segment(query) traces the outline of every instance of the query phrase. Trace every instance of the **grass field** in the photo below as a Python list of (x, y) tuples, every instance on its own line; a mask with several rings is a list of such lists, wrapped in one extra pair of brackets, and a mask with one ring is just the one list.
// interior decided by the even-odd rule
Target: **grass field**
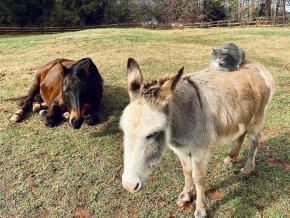
[[(183, 173), (178, 159), (171, 150), (167, 150), (159, 166), (150, 177), (144, 190), (136, 194), (131, 194), (122, 189), (121, 178), (123, 167), (123, 157), (122, 134), (118, 126), (119, 118), (128, 101), (126, 89), (126, 64), (128, 57), (133, 57), (138, 61), (146, 78), (160, 76), (165, 74), (173, 75), (184, 65), (186, 72), (194, 72), (209, 66), (210, 49), (232, 41), (245, 49), (247, 58), (263, 64), (273, 75), (276, 82), (276, 89), (273, 100), (269, 107), (263, 131), (265, 136), (257, 156), (257, 167), (253, 177), (245, 181), (240, 181), (236, 173), (243, 165), (239, 164), (230, 169), (224, 167), (222, 163), (231, 145), (212, 147), (210, 163), (207, 171), (206, 184), (209, 190), (208, 199), (208, 217), (290, 217), (290, 177), (289, 173), (290, 143), (290, 27), (284, 28), (187, 29), (183, 30), (108, 29), (90, 30), (52, 35), (22, 36), (0, 36), (0, 189), (0, 217), (175, 217), (186, 217), (193, 216), (193, 204), (182, 210), (178, 209), (175, 203), (183, 185)], [(9, 121), (9, 117), (17, 108), (17, 102), (6, 99), (25, 95), (32, 82), (34, 73), (38, 67), (51, 60), (60, 57), (79, 59), (85, 57), (91, 57), (100, 70), (105, 82), (105, 94), (102, 105), (101, 124), (91, 127), (85, 125), (79, 130), (73, 130), (67, 122), (53, 128), (46, 128), (37, 114), (30, 114), (25, 121), (16, 124)], [(242, 151), (244, 157), (247, 153), (247, 142)]]

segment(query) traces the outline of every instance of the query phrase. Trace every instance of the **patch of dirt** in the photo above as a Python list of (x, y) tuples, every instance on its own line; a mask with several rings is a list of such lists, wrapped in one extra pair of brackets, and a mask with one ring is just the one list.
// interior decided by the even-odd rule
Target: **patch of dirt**
[(171, 212), (167, 218), (175, 218), (175, 216), (173, 212)]
[(272, 167), (279, 166), (280, 166), (284, 167), (285, 171), (288, 171), (290, 168), (290, 161), (287, 155), (286, 154), (283, 160), (276, 159), (275, 157), (268, 157), (266, 161), (267, 164)]
[(73, 213), (72, 218), (87, 218), (92, 217), (91, 211), (89, 209), (80, 207), (77, 207)]
[(222, 199), (224, 195), (223, 192), (213, 189), (208, 189), (205, 191), (205, 195), (206, 195), (208, 199), (213, 200), (218, 200)]
[(189, 211), (194, 211), (195, 209), (195, 203), (193, 202), (185, 202), (183, 206), (179, 207), (180, 210)]
[(40, 218), (44, 218), (49, 216), (49, 210), (45, 209), (41, 209), (39, 215)]

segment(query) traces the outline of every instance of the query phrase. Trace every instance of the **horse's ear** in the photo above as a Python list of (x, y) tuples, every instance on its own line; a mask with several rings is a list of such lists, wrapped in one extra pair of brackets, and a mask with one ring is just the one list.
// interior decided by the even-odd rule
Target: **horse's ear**
[(174, 77), (164, 83), (160, 88), (158, 92), (158, 98), (163, 99), (164, 103), (168, 103), (168, 102), (171, 98), (174, 91), (177, 86), (177, 85), (180, 81), (184, 72), (184, 67), (182, 67)]
[(62, 69), (61, 71), (63, 76), (64, 77), (68, 72), (69, 71), (67, 67), (65, 66), (60, 62), (58, 62), (60, 66)]
[(135, 94), (139, 93), (143, 81), (143, 77), (140, 68), (138, 64), (133, 58), (129, 58), (127, 64), (127, 74), (128, 92), (131, 99), (132, 99)]
[(89, 69), (92, 61), (90, 60), (92, 59), (89, 59), (86, 61), (85, 62), (81, 67), (84, 71), (89, 73)]

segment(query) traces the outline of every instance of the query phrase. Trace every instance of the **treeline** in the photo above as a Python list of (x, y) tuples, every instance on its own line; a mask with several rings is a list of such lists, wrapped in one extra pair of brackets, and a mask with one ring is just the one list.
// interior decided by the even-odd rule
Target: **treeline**
[(166, 23), (179, 22), (184, 23), (208, 21), (213, 21), (227, 19), (239, 20), (243, 18), (253, 18), (263, 16), (273, 17), (280, 15), (285, 15), (287, 6), (290, 7), (290, 0), (0, 0), (0, 26), (81, 26), (135, 22), (154, 23)]

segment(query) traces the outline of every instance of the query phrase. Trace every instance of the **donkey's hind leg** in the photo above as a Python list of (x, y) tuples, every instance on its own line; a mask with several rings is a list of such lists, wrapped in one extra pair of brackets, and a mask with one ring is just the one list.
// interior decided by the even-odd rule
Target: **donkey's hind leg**
[(37, 94), (39, 93), (40, 89), (39, 78), (37, 74), (30, 89), (27, 96), (21, 105), (20, 109), (14, 113), (10, 119), (12, 121), (16, 122), (20, 122), (28, 111), (29, 111), (32, 105), (34, 99)]
[(179, 195), (177, 202), (178, 207), (182, 207), (193, 200), (192, 198), (193, 198), (194, 185), (192, 175), (192, 169), (193, 171), (192, 164), (191, 155), (185, 154), (180, 154), (178, 155), (181, 162), (185, 179), (185, 184), (183, 190)]
[(248, 133), (248, 139), (250, 146), (250, 147), (247, 160), (245, 165), (244, 168), (242, 168), (239, 174), (239, 177), (243, 179), (244, 178), (249, 176), (254, 169), (255, 167), (255, 158), (257, 151), (257, 149), (259, 142), (258, 138), (260, 134), (260, 132), (256, 133)]
[(234, 161), (238, 161), (239, 159), (239, 152), (243, 143), (246, 133), (245, 131), (245, 133), (238, 137), (233, 143), (233, 145), (228, 155), (224, 160), (224, 163), (229, 166), (232, 166), (233, 162)]

